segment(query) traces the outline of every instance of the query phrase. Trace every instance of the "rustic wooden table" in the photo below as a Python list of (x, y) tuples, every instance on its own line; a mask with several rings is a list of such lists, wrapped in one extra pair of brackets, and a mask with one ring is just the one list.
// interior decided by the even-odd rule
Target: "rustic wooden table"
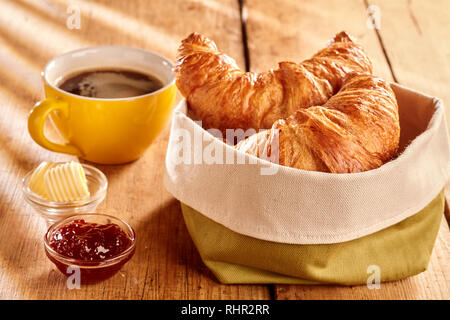
[[(380, 290), (370, 290), (365, 287), (266, 285), (220, 285), (202, 263), (183, 223), (179, 204), (162, 186), (165, 153), (169, 131), (168, 126), (140, 160), (124, 166), (98, 166), (107, 175), (110, 184), (107, 198), (98, 209), (126, 219), (138, 232), (138, 244), (135, 256), (118, 275), (104, 282), (74, 290), (67, 290), (65, 279), (45, 257), (42, 240), (46, 224), (22, 199), (20, 180), (25, 173), (44, 160), (66, 161), (72, 157), (46, 151), (32, 141), (26, 129), (27, 114), (35, 102), (42, 98), (40, 72), (48, 59), (64, 52), (86, 46), (111, 44), (133, 46), (155, 51), (174, 60), (180, 40), (194, 30), (200, 32), (215, 40), (220, 48), (235, 58), (241, 67), (256, 71), (272, 67), (280, 60), (301, 61), (322, 47), (331, 36), (342, 29), (356, 36), (373, 60), (376, 75), (442, 98), (450, 106), (450, 5), (448, 0), (397, 0), (393, 1), (361, 0), (268, 1), (250, 0), (212, 0), (70, 1), (71, 7), (64, 0), (0, 0), (0, 240), (0, 298), (5, 299), (323, 299), (449, 299), (450, 276), (449, 229), (446, 219), (443, 220), (428, 270), (420, 275), (397, 282), (382, 284)], [(80, 29), (69, 29), (66, 23), (74, 8), (80, 10)], [(368, 11), (381, 18), (378, 31), (367, 25)]]

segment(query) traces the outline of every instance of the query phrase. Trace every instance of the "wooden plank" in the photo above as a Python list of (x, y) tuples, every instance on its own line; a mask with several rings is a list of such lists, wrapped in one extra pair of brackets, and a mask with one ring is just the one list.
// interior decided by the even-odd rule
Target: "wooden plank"
[(277, 62), (289, 60), (299, 62), (308, 58), (317, 51), (323, 48), (329, 40), (337, 33), (344, 30), (355, 37), (372, 59), (374, 67), (374, 74), (388, 80), (392, 80), (391, 74), (375, 34), (370, 29), (366, 28), (367, 17), (365, 13), (366, 9), (363, 0), (354, 0), (342, 1), (338, 0), (300, 1), (285, 0), (281, 1), (268, 1), (246, 0), (248, 46), (250, 59), (250, 66), (252, 71), (260, 71), (277, 67)]
[(98, 284), (83, 287), (79, 290), (67, 290), (65, 279), (45, 257), (42, 240), (46, 227), (44, 221), (22, 200), (20, 180), (28, 170), (44, 160), (66, 161), (72, 157), (46, 151), (35, 144), (28, 135), (26, 127), (27, 114), (33, 104), (42, 97), (39, 73), (46, 61), (58, 54), (84, 46), (112, 44), (134, 46), (156, 51), (173, 59), (180, 40), (193, 31), (202, 32), (216, 40), (220, 47), (234, 56), (239, 64), (244, 65), (239, 12), (237, 0), (217, 1), (133, 1), (132, 5), (127, 1), (80, 1), (74, 2), (81, 10), (81, 30), (66, 29), (67, 3), (61, 0), (43, 1), (1, 1), (0, 8), (0, 99), (2, 106), (0, 121), (0, 235), (9, 241), (0, 246), (0, 299), (7, 299), (224, 299), (266, 299), (270, 297), (267, 286), (221, 286), (203, 265), (182, 221), (179, 204), (163, 189), (162, 180), (168, 133), (168, 126), (142, 159), (125, 166), (98, 166), (107, 175), (110, 185), (107, 198), (99, 207), (99, 211), (113, 214), (126, 219), (137, 231), (138, 244), (136, 254), (117, 276)]
[[(447, 87), (450, 80), (450, 30), (448, 23), (450, 16), (450, 9), (449, 2), (445, 0), (422, 1), (418, 0), (406, 0), (390, 1), (368, 0), (367, 4), (377, 6), (381, 15), (379, 34), (386, 48), (385, 48), (398, 82), (406, 86), (433, 96), (440, 98), (444, 101), (447, 121), (450, 121), (450, 92)], [(450, 183), (446, 188), (446, 199), (450, 201)]]
[[(394, 80), (388, 62), (376, 33), (366, 25), (368, 17), (366, 3), (362, 0), (336, 1), (293, 1), (265, 2), (254, 0), (246, 0), (248, 45), (250, 60), (250, 68), (255, 71), (264, 70), (271, 67), (275, 67), (277, 62), (284, 60), (300, 61), (308, 57), (323, 46), (326, 39), (330, 38), (334, 33), (344, 30), (357, 37), (358, 42), (363, 45), (373, 62), (375, 74), (388, 80)], [(401, 281), (383, 284), (381, 290), (370, 290), (366, 287), (304, 286), (278, 285), (274, 286), (274, 296), (278, 299), (375, 299), (379, 298), (394, 299), (449, 298), (448, 283), (450, 276), (448, 269), (449, 258), (448, 249), (449, 229), (443, 220), (429, 269), (420, 275)], [(410, 33), (410, 28), (403, 27), (391, 32), (391, 28), (385, 20), (398, 24), (404, 17), (404, 12), (395, 12), (388, 18), (382, 20), (382, 28), (400, 48), (403, 44), (398, 35), (405, 36)], [(402, 60), (406, 54), (411, 62), (416, 58), (414, 49), (420, 42), (421, 50), (428, 50), (427, 46), (422, 46), (423, 42), (415, 41), (406, 50), (398, 52), (398, 59)], [(435, 70), (434, 77), (442, 77), (442, 71)], [(423, 6), (431, 7), (430, 2), (422, 2)], [(448, 20), (440, 19), (441, 27)], [(398, 2), (389, 0), (390, 5)], [(385, 16), (383, 8), (381, 17)], [(421, 60), (415, 60), (418, 65)], [(427, 38), (432, 38), (430, 33)]]
[[(414, 89), (442, 99), (446, 105), (450, 105), (450, 92), (447, 87), (450, 80), (450, 30), (448, 23), (450, 16), (450, 3), (446, 0), (435, 0), (431, 1), (411, 0), (381, 1), (377, 0), (367, 0), (368, 4), (377, 6), (381, 15), (379, 32), (392, 65), (393, 70), (399, 83)], [(447, 107), (447, 119), (450, 119), (450, 111)]]

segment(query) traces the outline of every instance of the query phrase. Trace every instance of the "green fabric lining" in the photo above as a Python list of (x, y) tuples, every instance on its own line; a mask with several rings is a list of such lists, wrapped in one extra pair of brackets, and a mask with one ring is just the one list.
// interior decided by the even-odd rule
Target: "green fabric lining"
[(299, 284), (333, 284), (350, 285), (365, 284), (369, 276), (367, 269), (371, 264), (380, 267), (381, 281), (394, 281), (426, 271), (439, 228), (444, 209), (444, 192), (442, 192), (420, 212), (392, 226), (361, 238), (345, 242), (333, 244), (304, 245), (288, 244), (266, 241), (236, 233), (210, 219), (188, 206), (181, 204), (184, 219), (189, 232), (205, 264), (222, 283), (262, 283)]

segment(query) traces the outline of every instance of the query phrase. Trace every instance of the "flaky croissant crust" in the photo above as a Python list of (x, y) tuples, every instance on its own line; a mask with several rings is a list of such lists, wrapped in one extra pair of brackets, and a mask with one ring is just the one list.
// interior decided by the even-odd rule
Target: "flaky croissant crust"
[(236, 147), (237, 149), (269, 160), (273, 160), (273, 153), (277, 153), (279, 164), (295, 168), (316, 171), (339, 173), (361, 172), (377, 168), (392, 158), (398, 149), (400, 134), (398, 108), (394, 92), (386, 81), (367, 74), (350, 73), (346, 77), (340, 91), (332, 97), (322, 106), (315, 106), (299, 110), (289, 118), (275, 122), (271, 129), (254, 135), (240, 142)]
[(253, 135), (234, 146), (239, 150), (294, 168), (334, 173), (359, 172), (377, 168), (394, 156), (398, 148), (400, 133), (397, 103), (393, 92), (388, 83), (371, 75), (372, 67), (370, 60), (359, 45), (355, 44), (344, 31), (334, 37), (326, 48), (318, 52), (310, 59), (298, 64), (293, 62), (281, 62), (278, 69), (260, 73), (244, 72), (239, 69), (233, 59), (218, 51), (214, 42), (197, 33), (192, 34), (182, 42), (175, 70), (179, 90), (186, 98), (195, 117), (202, 120), (204, 129), (217, 128), (223, 132), (227, 129), (270, 129)]
[(260, 73), (250, 72), (243, 72), (236, 64), (234, 60), (225, 54), (219, 52), (214, 42), (200, 34), (194, 33), (183, 40), (178, 53), (178, 57), (175, 68), (178, 89), (187, 100), (189, 106), (195, 117), (202, 120), (204, 129), (217, 128), (223, 132), (228, 128), (234, 129), (241, 128), (245, 130), (252, 129), (270, 128), (275, 121), (289, 116), (299, 109), (323, 104), (335, 93), (340, 89), (343, 79), (347, 73), (354, 71), (372, 73), (372, 67), (371, 62), (361, 47), (355, 43), (345, 32), (341, 32), (332, 39), (327, 47), (318, 52), (311, 58), (300, 63), (288, 62), (280, 62), (278, 69)]

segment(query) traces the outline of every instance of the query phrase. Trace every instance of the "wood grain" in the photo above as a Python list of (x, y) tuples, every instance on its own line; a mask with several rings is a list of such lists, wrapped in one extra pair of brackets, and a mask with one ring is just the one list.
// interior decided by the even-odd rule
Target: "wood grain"
[[(26, 130), (27, 115), (33, 104), (43, 97), (39, 74), (47, 61), (56, 55), (85, 46), (112, 44), (132, 46), (152, 50), (174, 60), (179, 42), (192, 31), (198, 31), (215, 40), (222, 51), (229, 53), (243, 69), (245, 60), (238, 0), (170, 0), (96, 1), (78, 0), (69, 2), (81, 9), (81, 30), (66, 28), (68, 3), (62, 0), (1, 0), (0, 5), (0, 100), (3, 104), (0, 119), (0, 236), (3, 244), (0, 248), (0, 299), (270, 299), (412, 299), (449, 298), (449, 225), (443, 221), (428, 270), (420, 275), (396, 282), (382, 284), (381, 290), (370, 290), (365, 287), (303, 286), (220, 285), (203, 264), (185, 228), (178, 203), (162, 186), (165, 153), (169, 131), (168, 126), (140, 160), (124, 166), (98, 166), (109, 178), (108, 196), (98, 209), (125, 219), (137, 230), (138, 240), (136, 255), (115, 277), (96, 285), (84, 286), (79, 290), (67, 290), (64, 278), (45, 257), (42, 240), (46, 227), (44, 221), (22, 200), (20, 178), (43, 160), (67, 161), (72, 157), (45, 151), (32, 141)], [(356, 37), (373, 59), (376, 75), (393, 81), (393, 73), (400, 83), (442, 98), (449, 105), (449, 94), (445, 86), (448, 82), (450, 49), (448, 24), (449, 16), (446, 0), (424, 1), (304, 0), (300, 1), (282, 0), (276, 2), (252, 0), (245, 0), (249, 66), (255, 71), (268, 69), (283, 60), (301, 61), (320, 49), (331, 36), (341, 30), (346, 30)], [(373, 3), (380, 7), (382, 16), (380, 33), (366, 27), (367, 17), (366, 6)]]
[(374, 67), (374, 74), (386, 79), (392, 80), (391, 74), (376, 36), (371, 30), (366, 28), (366, 10), (363, 0), (346, 0), (292, 1), (288, 0), (270, 1), (246, 0), (248, 45), (251, 71), (260, 71), (275, 67), (279, 61), (294, 61), (299, 62), (310, 57), (317, 51), (323, 48), (329, 40), (337, 33), (344, 30), (355, 37), (372, 59)]
[(99, 284), (84, 286), (79, 290), (67, 290), (65, 279), (45, 257), (42, 240), (46, 227), (44, 221), (22, 200), (20, 180), (26, 173), (43, 160), (67, 161), (72, 157), (46, 151), (35, 144), (29, 136), (26, 127), (27, 114), (35, 102), (43, 97), (39, 74), (45, 63), (55, 55), (85, 46), (112, 44), (133, 46), (155, 51), (173, 59), (180, 40), (193, 31), (201, 32), (216, 40), (222, 48), (233, 55), (239, 64), (244, 65), (238, 1), (167, 1), (163, 0), (145, 1), (104, 1), (70, 1), (81, 9), (81, 30), (66, 29), (67, 5), (65, 1), (0, 1), (0, 100), (2, 104), (0, 124), (0, 235), (3, 244), (0, 248), (0, 299), (232, 299), (268, 299), (269, 295), (268, 286), (221, 286), (203, 265), (183, 223), (179, 205), (165, 190), (162, 184), (165, 153), (169, 131), (168, 126), (142, 158), (134, 163), (122, 166), (98, 166), (107, 176), (110, 184), (106, 200), (100, 205), (99, 210), (125, 219), (136, 229), (138, 242), (135, 256), (116, 276)]
[[(447, 122), (450, 118), (450, 92), (447, 87), (450, 82), (450, 30), (448, 23), (450, 16), (450, 3), (445, 0), (422, 1), (418, 0), (404, 0), (390, 1), (366, 0), (367, 5), (377, 6), (381, 15), (381, 24), (378, 32), (383, 43), (394, 73), (398, 82), (406, 86), (443, 100), (446, 112)], [(450, 182), (446, 188), (446, 199), (450, 202)], [(446, 217), (449, 222), (450, 218)]]
[[(448, 1), (444, 0), (423, 1), (419, 0), (403, 0), (389, 1), (367, 0), (368, 5), (374, 5), (380, 8), (381, 20), (379, 32), (398, 82), (406, 86), (442, 99), (446, 105), (450, 105), (450, 92), (447, 87), (450, 80), (450, 29), (448, 25), (450, 15), (449, 11), (450, 5)], [(450, 111), (447, 107), (447, 119), (450, 119)]]
[[(248, 16), (247, 23), (248, 44), (251, 70), (258, 71), (273, 67), (278, 62), (284, 60), (300, 61), (308, 57), (323, 46), (325, 41), (341, 30), (345, 30), (356, 37), (359, 43), (363, 45), (373, 62), (375, 74), (388, 80), (395, 80), (388, 62), (392, 48), (401, 48), (412, 32), (408, 31), (413, 26), (406, 6), (399, 5), (399, 1), (379, 1), (382, 17), (382, 31), (389, 34), (390, 38), (385, 49), (381, 44), (375, 31), (367, 26), (367, 4), (363, 0), (333, 1), (290, 1), (266, 2), (254, 0), (246, 0), (246, 8)], [(447, 223), (444, 218), (428, 270), (420, 275), (401, 281), (383, 284), (380, 290), (370, 290), (365, 286), (350, 287), (274, 285), (274, 298), (279, 299), (444, 299), (449, 299), (450, 275), (448, 265), (450, 258), (448, 247), (450, 235)], [(425, 79), (416, 75), (421, 75), (421, 70), (428, 68), (427, 64), (421, 65), (425, 61), (432, 65), (433, 58), (427, 47), (414, 37), (407, 49), (397, 51), (398, 61), (402, 60), (403, 69), (395, 73), (400, 83), (427, 92), (426, 88), (419, 84)], [(438, 12), (430, 12), (432, 6), (435, 11), (439, 10), (429, 3), (422, 1), (423, 10), (423, 18), (434, 16)], [(444, 64), (434, 64), (433, 69), (427, 72), (438, 78), (443, 76), (438, 69), (442, 67), (446, 68)], [(441, 97), (439, 87), (445, 86), (445, 82), (436, 85), (434, 93)], [(446, 25), (442, 13), (435, 26)], [(428, 56), (423, 58), (415, 54), (416, 51), (428, 52)], [(397, 59), (392, 59), (393, 69), (397, 71)], [(401, 82), (403, 78), (408, 79), (412, 77), (421, 80)], [(442, 42), (449, 30), (440, 32)], [(388, 6), (392, 12), (387, 13), (383, 6)], [(405, 19), (410, 25), (401, 25)], [(388, 50), (389, 56), (386, 56), (383, 50)], [(427, 39), (435, 36), (429, 33)], [(416, 68), (408, 67), (416, 64)], [(448, 21), (448, 9), (446, 15)], [(427, 29), (423, 27), (423, 33)]]

